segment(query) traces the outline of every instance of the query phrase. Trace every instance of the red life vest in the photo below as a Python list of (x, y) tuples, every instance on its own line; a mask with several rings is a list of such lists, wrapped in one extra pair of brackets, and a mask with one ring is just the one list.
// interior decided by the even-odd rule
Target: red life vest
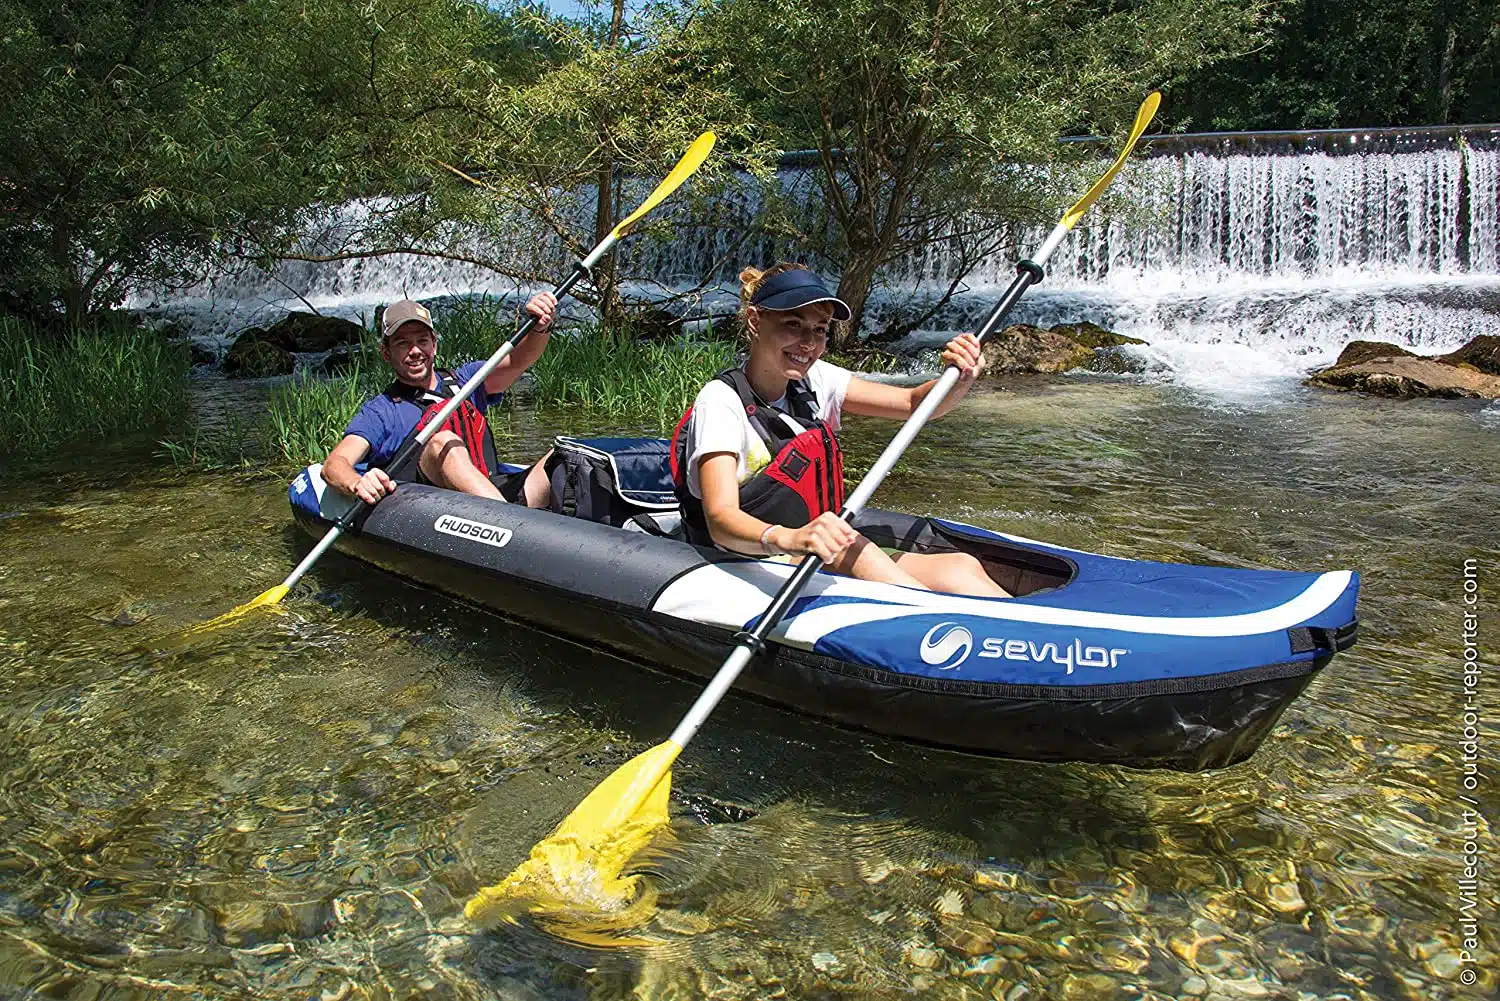
[[(484, 416), (469, 397), (443, 423), (442, 428), (454, 432), (464, 444), (472, 463), (479, 472), (487, 476), (499, 469), (498, 461), (493, 439)], [(436, 389), (423, 389), (396, 381), (385, 390), (385, 394), (396, 400), (409, 400), (426, 407), (416, 426), (402, 443), (402, 448), (423, 430), (450, 399), (457, 394), (461, 386), (451, 372), (437, 371), (438, 385)], [(386, 472), (394, 478), (425, 482), (415, 457), (401, 470), (391, 469)]]
[[(840, 510), (844, 499), (842, 456), (837, 440), (824, 421), (817, 418), (817, 398), (805, 381), (788, 382), (786, 394), (787, 413), (758, 398), (741, 368), (723, 371), (716, 377), (734, 389), (743, 406), (747, 421), (764, 443), (773, 460), (739, 487), (739, 509), (768, 523), (794, 528), (802, 527), (824, 512)], [(693, 496), (687, 485), (687, 439), (683, 432), (692, 414), (691, 406), (679, 421), (671, 441), (671, 471), (689, 541), (702, 545), (713, 545), (701, 500)], [(805, 430), (798, 431), (787, 421), (788, 416)]]

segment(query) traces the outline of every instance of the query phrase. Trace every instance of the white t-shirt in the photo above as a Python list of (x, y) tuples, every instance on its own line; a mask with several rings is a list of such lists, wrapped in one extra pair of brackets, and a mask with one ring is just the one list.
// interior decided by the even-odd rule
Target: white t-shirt
[[(702, 498), (699, 476), (699, 461), (702, 456), (718, 453), (735, 453), (738, 457), (738, 482), (742, 484), (770, 464), (772, 457), (746, 416), (744, 406), (733, 388), (721, 380), (715, 378), (703, 388), (694, 401), (692, 414), (684, 431), (687, 437), (687, 484), (693, 496)], [(820, 360), (814, 363), (809, 372), (807, 381), (818, 402), (817, 417), (828, 425), (831, 430), (837, 431), (842, 407), (852, 373), (846, 369)], [(786, 404), (784, 397), (772, 405), (785, 408)]]

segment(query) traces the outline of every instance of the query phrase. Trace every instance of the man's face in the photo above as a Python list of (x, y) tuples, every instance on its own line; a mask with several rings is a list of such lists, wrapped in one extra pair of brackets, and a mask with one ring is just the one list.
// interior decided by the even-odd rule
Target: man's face
[(430, 384), (436, 352), (436, 338), (432, 329), (417, 321), (408, 321), (386, 338), (381, 347), (382, 356), (393, 369), (400, 382), (426, 389)]

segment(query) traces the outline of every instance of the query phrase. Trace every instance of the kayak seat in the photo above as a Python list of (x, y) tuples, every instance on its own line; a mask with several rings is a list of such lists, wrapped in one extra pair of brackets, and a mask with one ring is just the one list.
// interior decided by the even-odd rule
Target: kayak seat
[(670, 443), (660, 439), (609, 437), (582, 439), (559, 435), (544, 468), (551, 488), (549, 507), (554, 513), (664, 537), (682, 537), (681, 519), (670, 471)]

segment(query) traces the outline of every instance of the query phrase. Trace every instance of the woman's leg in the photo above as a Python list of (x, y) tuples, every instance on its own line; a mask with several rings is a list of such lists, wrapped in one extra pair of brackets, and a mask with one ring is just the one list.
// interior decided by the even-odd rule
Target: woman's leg
[(433, 484), (473, 495), (503, 500), (498, 488), (474, 466), (463, 442), (457, 434), (447, 430), (440, 430), (428, 441), (419, 458), (419, 465), (424, 476)]
[(861, 535), (827, 568), (836, 573), (869, 581), (892, 584), (926, 590), (932, 588), (899, 565), (877, 545)]
[(966, 553), (928, 554), (900, 553), (893, 558), (897, 566), (933, 591), (987, 597), (1011, 597), (1011, 595), (992, 580), (976, 558)]

